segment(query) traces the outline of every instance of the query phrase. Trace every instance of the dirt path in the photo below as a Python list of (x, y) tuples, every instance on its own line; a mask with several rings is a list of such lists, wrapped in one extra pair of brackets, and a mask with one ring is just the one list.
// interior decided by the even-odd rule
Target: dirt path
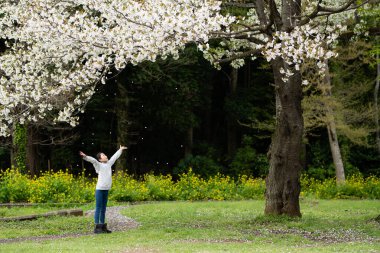
[[(121, 214), (120, 211), (129, 207), (121, 206), (115, 206), (111, 207), (107, 207), (106, 217), (106, 221), (108, 224), (108, 228), (114, 231), (125, 231), (131, 229), (136, 228), (140, 225), (136, 221)], [(6, 243), (10, 243), (26, 241), (30, 240), (37, 241), (41, 241), (53, 239), (70, 238), (74, 238), (87, 235), (93, 235), (92, 231), (84, 233), (76, 233), (66, 234), (52, 235), (36, 236), (30, 237), (14, 238), (4, 239), (0, 239), (0, 244)], [(86, 216), (94, 216), (94, 210), (86, 212)]]

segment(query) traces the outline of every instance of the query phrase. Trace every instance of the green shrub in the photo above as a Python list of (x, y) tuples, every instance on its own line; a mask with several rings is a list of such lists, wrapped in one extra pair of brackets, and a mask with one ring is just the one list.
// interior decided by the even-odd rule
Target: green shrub
[(335, 170), (334, 166), (330, 165), (331, 166), (323, 167), (317, 167), (309, 166), (307, 169), (307, 175), (311, 178), (313, 178), (319, 180), (325, 180), (329, 178), (331, 178), (335, 176)]
[(261, 177), (266, 176), (268, 172), (269, 164), (267, 156), (263, 154), (258, 154), (252, 146), (253, 141), (252, 137), (244, 136), (243, 139), (243, 146), (237, 150), (235, 155), (230, 165), (230, 170), (232, 175), (249, 175), (257, 177)]
[(73, 175), (67, 172), (60, 171), (55, 173), (53, 172), (45, 172), (41, 177), (30, 179), (27, 175), (21, 174), (17, 169), (9, 169), (0, 174), (0, 202), (20, 202), (43, 203), (84, 203), (93, 201), (94, 197), (94, 182), (87, 179), (83, 173), (79, 178), (74, 178)]
[[(181, 173), (177, 182), (173, 181), (170, 175), (166, 176), (149, 174), (145, 175), (142, 180), (137, 180), (125, 173), (119, 173), (113, 176), (113, 184), (110, 194), (110, 199), (117, 201), (175, 200), (230, 200), (253, 199), (263, 199), (265, 191), (265, 181), (260, 178), (254, 178), (244, 175), (239, 177), (236, 181), (228, 176), (217, 174), (205, 179), (193, 172), (190, 168), (188, 173)], [(67, 171), (47, 172), (40, 177), (30, 178), (14, 168), (0, 173), (0, 202), (72, 203), (83, 203), (94, 201), (94, 195), (96, 180), (88, 180), (83, 173), (79, 177), (75, 177)], [(330, 199), (357, 198), (364, 199), (380, 199), (380, 179), (374, 176), (365, 178), (358, 173), (348, 177), (345, 184), (337, 185), (334, 178), (319, 180), (303, 175), (301, 177), (301, 196), (307, 196), (315, 198)]]
[(125, 173), (117, 173), (113, 178), (113, 184), (112, 188), (110, 192), (110, 199), (117, 201), (143, 201), (149, 199), (149, 191), (145, 184), (134, 179), (129, 175)]
[(174, 200), (176, 197), (176, 189), (173, 181), (171, 176), (169, 175), (165, 176), (161, 175), (159, 176), (155, 176), (151, 174), (148, 174), (144, 176), (145, 185), (149, 192), (149, 199), (152, 200)]
[(376, 199), (380, 199), (380, 180), (375, 177), (369, 177), (365, 179), (361, 174), (355, 174), (346, 178), (346, 183), (337, 186), (335, 178), (330, 178), (323, 181), (310, 178), (304, 175), (301, 178), (301, 188), (302, 190), (301, 195), (305, 196), (306, 195), (318, 198), (327, 199), (344, 199), (351, 198), (349, 199), (361, 198)]
[(215, 175), (220, 172), (221, 172), (222, 168), (222, 167), (215, 162), (212, 158), (205, 156), (199, 156), (201, 155), (194, 156), (190, 155), (183, 159), (182, 159), (174, 170), (174, 174), (179, 175), (185, 173), (189, 173), (189, 168), (191, 168), (194, 173), (203, 177), (204, 178)]
[(380, 179), (374, 176), (369, 176), (371, 177), (366, 178), (363, 185), (363, 189), (366, 194), (366, 198), (373, 199), (380, 199)]
[(265, 190), (265, 182), (263, 179), (259, 178), (254, 179), (249, 177), (245, 175), (244, 175), (239, 178), (239, 180), (237, 188), (238, 195), (243, 199), (262, 199), (264, 198)]
[(76, 189), (73, 175), (67, 172), (59, 171), (55, 173), (50, 171), (44, 173), (39, 177), (34, 179), (31, 184), (31, 192), (29, 200), (30, 202), (39, 203), (59, 203), (68, 202), (70, 196)]
[(205, 191), (206, 189), (205, 195), (206, 199), (215, 200), (224, 200), (239, 199), (236, 189), (236, 185), (233, 179), (232, 179), (228, 176), (222, 176), (222, 175), (218, 173), (218, 174), (208, 179), (205, 185)]
[(95, 180), (86, 178), (85, 173), (85, 171), (82, 171), (82, 174), (78, 175), (80, 176), (76, 178), (75, 177), (72, 183), (71, 191), (66, 202), (75, 203), (86, 203), (91, 202), (95, 200), (95, 192), (96, 182)]
[(194, 173), (191, 168), (190, 168), (188, 173), (185, 173), (181, 174), (179, 179), (176, 183), (176, 193), (177, 199), (182, 200), (203, 200), (207, 199), (206, 192), (206, 181), (202, 178)]
[(21, 174), (19, 170), (15, 169), (8, 169), (0, 174), (0, 202), (26, 202), (29, 200), (30, 194), (31, 181), (27, 175)]

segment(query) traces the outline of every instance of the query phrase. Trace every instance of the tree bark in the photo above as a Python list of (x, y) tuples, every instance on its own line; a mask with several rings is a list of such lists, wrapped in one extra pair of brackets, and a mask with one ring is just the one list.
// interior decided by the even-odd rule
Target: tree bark
[(276, 215), (285, 214), (289, 216), (301, 216), (299, 203), (300, 185), (300, 173), (302, 166), (302, 152), (303, 122), (301, 103), (302, 98), (301, 77), (300, 73), (293, 70), (294, 75), (290, 77), (288, 81), (284, 82), (280, 70), (281, 67), (287, 68), (286, 63), (281, 59), (272, 60), (272, 68), (274, 73), (276, 90), (276, 112), (276, 126), (269, 153), (270, 164), (269, 173), (266, 179), (266, 197), (265, 214), (271, 214)]
[(335, 123), (336, 122), (332, 121), (328, 123), (327, 128), (329, 140), (330, 147), (333, 159), (335, 169), (336, 173), (336, 180), (337, 184), (341, 184), (345, 183), (345, 175), (343, 162), (340, 150), (337, 133), (336, 132), (336, 128)]
[[(325, 104), (327, 124), (327, 128), (330, 147), (333, 159), (336, 175), (336, 180), (337, 184), (343, 184), (345, 181), (345, 175), (343, 162), (340, 150), (334, 115), (333, 110), (329, 105), (330, 104)], [(327, 97), (331, 97), (332, 93), (331, 92), (332, 87), (331, 86), (331, 80), (330, 73), (328, 65), (328, 60), (325, 61), (326, 67), (325, 76), (323, 86), (321, 90), (323, 95)]]
[[(290, 216), (301, 216), (299, 201), (299, 195), (301, 190), (300, 183), (300, 173), (302, 166), (302, 141), (304, 125), (303, 121), (301, 104), (302, 98), (302, 81), (300, 72), (290, 67), (281, 57), (278, 57), (271, 62), (274, 78), (276, 90), (276, 126), (269, 152), (269, 172), (266, 181), (266, 197), (265, 214), (276, 215), (284, 214)], [(300, 8), (301, 4), (301, 0), (282, 0), (282, 26), (279, 28), (283, 31), (288, 31), (297, 25), (297, 17), (300, 17), (301, 12)], [(286, 81), (280, 71), (281, 67), (286, 71), (289, 69), (293, 74)]]
[[(116, 101), (116, 109), (115, 109), (117, 120), (117, 145), (126, 145), (127, 141), (128, 125), (128, 104), (129, 102), (127, 90), (120, 79), (118, 78), (116, 82), (118, 92), (118, 96), (115, 101)], [(118, 171), (126, 170), (127, 160), (127, 155), (122, 155), (116, 162), (115, 170)]]

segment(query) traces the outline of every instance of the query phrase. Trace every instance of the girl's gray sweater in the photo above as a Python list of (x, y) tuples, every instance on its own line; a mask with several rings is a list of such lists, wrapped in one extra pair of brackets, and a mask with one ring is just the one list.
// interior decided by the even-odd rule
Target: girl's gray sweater
[(88, 162), (92, 163), (98, 175), (98, 179), (96, 187), (97, 190), (109, 190), (111, 189), (112, 181), (112, 171), (111, 167), (120, 156), (122, 154), (122, 150), (120, 149), (105, 163), (100, 162), (94, 158), (90, 156), (84, 156), (83, 159)]

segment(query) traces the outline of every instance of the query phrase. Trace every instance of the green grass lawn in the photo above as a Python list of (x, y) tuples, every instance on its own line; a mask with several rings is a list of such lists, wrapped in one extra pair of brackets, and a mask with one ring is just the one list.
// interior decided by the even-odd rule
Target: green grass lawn
[[(295, 219), (284, 217), (270, 217), (262, 215), (265, 201), (183, 202), (162, 202), (132, 205), (128, 209), (124, 209), (124, 214), (140, 223), (139, 228), (123, 232), (115, 232), (111, 234), (89, 235), (72, 238), (57, 239), (38, 241), (28, 241), (0, 244), (0, 252), (143, 252), (380, 252), (380, 224), (373, 219), (380, 214), (380, 201), (360, 200), (302, 200), (301, 205), (303, 217)], [(92, 230), (92, 217), (54, 217), (25, 222), (0, 222), (0, 239), (9, 238), (66, 233), (84, 233)], [(89, 209), (88, 205), (83, 209)]]
[(53, 211), (65, 209), (73, 209), (80, 208), (84, 210), (88, 210), (94, 208), (93, 204), (82, 205), (78, 204), (38, 204), (40, 205), (24, 206), (16, 206), (12, 207), (0, 206), (0, 218), (5, 218), (35, 214), (42, 214)]
[(4, 218), (20, 216), (28, 215), (33, 214), (40, 214), (45, 213), (51, 211), (59, 210), (60, 209), (59, 207), (53, 208), (49, 207), (37, 206), (27, 206), (25, 207), (14, 207), (10, 208), (6, 207), (0, 207), (0, 218)]

